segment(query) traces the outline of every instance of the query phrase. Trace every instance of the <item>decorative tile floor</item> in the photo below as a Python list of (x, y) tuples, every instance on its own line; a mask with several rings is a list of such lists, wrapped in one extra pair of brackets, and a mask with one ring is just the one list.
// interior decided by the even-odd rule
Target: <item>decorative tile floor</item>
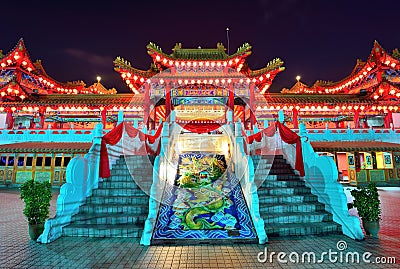
[[(148, 268), (279, 268), (400, 268), (400, 214), (398, 210), (400, 203), (400, 188), (381, 188), (379, 192), (383, 209), (383, 215), (379, 239), (369, 238), (361, 242), (357, 242), (345, 236), (339, 235), (316, 237), (296, 237), (283, 239), (279, 238), (271, 240), (268, 245), (209, 245), (187, 246), (156, 246), (146, 247), (139, 245), (139, 241), (130, 239), (75, 238), (67, 237), (61, 238), (50, 244), (39, 244), (29, 240), (26, 222), (22, 213), (23, 205), (17, 189), (0, 189), (0, 268)], [(293, 251), (301, 254), (306, 251), (315, 253), (318, 260), (322, 252), (331, 250), (338, 251), (336, 243), (341, 240), (347, 242), (347, 249), (342, 251), (343, 255), (350, 251), (357, 251), (361, 254), (368, 251), (372, 253), (371, 258), (395, 256), (398, 264), (374, 264), (337, 262), (332, 264), (326, 255), (323, 263), (293, 263), (289, 261), (288, 256)], [(276, 254), (272, 262), (260, 263), (257, 259), (258, 253), (263, 251), (266, 246), (268, 253), (281, 251), (286, 253), (287, 264), (279, 263)], [(51, 209), (52, 215), (54, 215), (57, 192), (54, 192)]]

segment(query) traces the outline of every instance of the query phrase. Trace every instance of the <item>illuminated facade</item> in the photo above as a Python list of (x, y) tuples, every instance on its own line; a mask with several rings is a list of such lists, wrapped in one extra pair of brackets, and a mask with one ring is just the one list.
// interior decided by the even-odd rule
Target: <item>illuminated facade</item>
[[(284, 69), (282, 60), (276, 58), (259, 70), (251, 70), (245, 60), (251, 53), (251, 46), (246, 43), (231, 55), (226, 54), (224, 46), (218, 42), (216, 49), (185, 49), (178, 43), (168, 55), (152, 42), (147, 47), (152, 63), (148, 70), (135, 69), (126, 59), (118, 57), (114, 62), (114, 68), (132, 91), (132, 94), (117, 94), (115, 89), (107, 90), (99, 81), (88, 87), (83, 82), (61, 83), (49, 77), (39, 62), (32, 62), (21, 39), (14, 49), (0, 58), (1, 71), (0, 82), (0, 133), (0, 181), (7, 185), (19, 184), (31, 178), (51, 181), (53, 185), (61, 186), (60, 211), (54, 219), (49, 220), (40, 241), (47, 244), (60, 236), (96, 236), (141, 237), (142, 244), (160, 244), (178, 240), (232, 240), (265, 243), (269, 236), (310, 235), (342, 232), (352, 238), (359, 239), (363, 237), (358, 220), (348, 215), (346, 199), (339, 181), (355, 185), (376, 182), (383, 185), (398, 185), (400, 178), (399, 60), (396, 53), (389, 55), (376, 41), (367, 62), (359, 61), (351, 74), (340, 82), (316, 82), (311, 88), (299, 81), (290, 89), (283, 89), (281, 93), (272, 93), (268, 91), (276, 75)], [(113, 216), (112, 223), (122, 221), (121, 226), (104, 229), (93, 226), (109, 225), (107, 215), (117, 213), (125, 215)], [(95, 223), (88, 219), (88, 214), (92, 216)], [(283, 214), (294, 216), (285, 219)]]

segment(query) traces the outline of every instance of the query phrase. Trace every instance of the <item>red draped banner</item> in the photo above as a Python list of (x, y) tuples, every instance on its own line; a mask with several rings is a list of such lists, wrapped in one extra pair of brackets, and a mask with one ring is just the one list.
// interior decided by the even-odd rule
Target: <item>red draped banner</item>
[(281, 139), (286, 143), (291, 144), (296, 144), (296, 156), (295, 169), (299, 171), (301, 177), (305, 175), (303, 159), (302, 152), (301, 139), (298, 135), (283, 124), (279, 122), (274, 123), (267, 128), (253, 135), (247, 136), (242, 129), (242, 135), (245, 137), (247, 144), (251, 144), (255, 141), (257, 142), (261, 142), (263, 136), (272, 137), (275, 133), (278, 128)]
[(184, 129), (194, 133), (207, 133), (215, 130), (222, 126), (221, 125), (221, 124), (214, 122), (205, 123), (205, 122), (196, 123), (192, 121), (188, 123), (179, 123), (182, 128), (184, 128)]
[(121, 139), (123, 135), (124, 131), (128, 134), (128, 136), (132, 138), (138, 135), (140, 140), (145, 144), (146, 148), (146, 152), (153, 154), (158, 154), (160, 150), (160, 143), (157, 147), (157, 151), (154, 153), (147, 143), (147, 140), (150, 144), (154, 144), (160, 136), (162, 130), (163, 124), (158, 128), (154, 136), (146, 134), (137, 129), (130, 124), (122, 122), (109, 132), (102, 137), (100, 155), (100, 163), (99, 176), (102, 178), (107, 178), (111, 176), (108, 155), (107, 144), (112, 145), (116, 145)]

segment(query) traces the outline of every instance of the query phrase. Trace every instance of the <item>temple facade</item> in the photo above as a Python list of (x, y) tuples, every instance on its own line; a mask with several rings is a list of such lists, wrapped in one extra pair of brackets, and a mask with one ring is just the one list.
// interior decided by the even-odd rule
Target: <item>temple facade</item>
[(275, 77), (284, 70), (283, 61), (278, 58), (272, 60), (262, 69), (252, 70), (245, 61), (251, 54), (251, 46), (246, 43), (230, 56), (219, 42), (216, 48), (184, 48), (178, 42), (169, 55), (152, 42), (146, 47), (152, 60), (148, 71), (135, 68), (126, 60), (117, 56), (113, 67), (133, 93), (120, 95), (115, 89), (105, 89), (100, 80), (89, 86), (82, 81), (62, 83), (47, 75), (40, 61), (32, 62), (22, 39), (9, 53), (0, 55), (0, 184), (15, 186), (29, 179), (50, 181), (53, 186), (61, 186), (56, 216), (47, 221), (39, 242), (49, 243), (61, 236), (138, 237), (143, 245), (158, 244), (212, 242), (266, 243), (269, 236), (314, 235), (342, 233), (353, 239), (363, 239), (359, 219), (349, 214), (342, 184), (360, 185), (375, 182), (383, 186), (398, 186), (400, 181), (400, 115), (399, 111), (400, 81), (398, 53), (388, 54), (376, 41), (367, 61), (358, 61), (350, 75), (338, 82), (318, 81), (310, 87), (298, 80), (294, 87), (270, 94), (269, 89)]
[[(285, 125), (297, 132), (300, 123), (305, 124), (313, 147), (319, 152), (333, 157), (338, 167), (340, 180), (354, 184), (360, 182), (377, 181), (383, 183), (398, 182), (400, 178), (398, 136), (400, 125), (399, 101), (400, 95), (399, 86), (400, 82), (398, 53), (388, 54), (376, 41), (366, 61), (358, 60), (350, 75), (338, 82), (318, 81), (309, 87), (299, 80), (289, 89), (284, 89), (279, 93), (270, 93), (268, 89), (276, 75), (284, 69), (282, 60), (276, 58), (259, 70), (251, 70), (245, 60), (251, 53), (251, 46), (246, 43), (231, 55), (226, 54), (224, 46), (219, 43), (215, 49), (184, 49), (180, 43), (174, 47), (171, 54), (166, 54), (157, 45), (150, 43), (147, 48), (153, 62), (148, 70), (136, 69), (127, 61), (119, 56), (114, 62), (115, 69), (131, 90), (132, 94), (118, 94), (115, 89), (107, 89), (98, 81), (89, 86), (81, 81), (62, 83), (48, 76), (40, 61), (32, 61), (22, 39), (6, 54), (1, 54), (0, 89), (1, 98), (0, 109), (1, 146), (0, 181), (4, 184), (18, 184), (31, 177), (50, 176), (55, 185), (61, 185), (65, 180), (65, 168), (72, 157), (86, 153), (93, 138), (94, 125), (101, 122), (105, 133), (121, 121), (137, 122), (138, 126), (151, 132), (168, 119), (171, 111), (175, 111), (177, 122), (193, 130), (202, 128), (211, 130), (227, 122), (226, 110), (232, 109), (234, 122), (242, 122), (247, 130), (254, 134), (254, 128), (260, 130), (277, 120), (279, 111), (283, 111)], [(362, 141), (380, 141), (373, 144)], [(354, 158), (354, 164), (348, 161)]]

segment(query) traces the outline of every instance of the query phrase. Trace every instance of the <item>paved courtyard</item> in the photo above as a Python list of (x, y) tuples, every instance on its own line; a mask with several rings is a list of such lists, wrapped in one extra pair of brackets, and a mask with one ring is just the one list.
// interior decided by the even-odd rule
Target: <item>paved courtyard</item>
[[(8, 189), (0, 188), (0, 268), (147, 268), (302, 268), (400, 268), (400, 214), (398, 210), (400, 203), (400, 188), (380, 188), (380, 195), (383, 211), (379, 238), (367, 238), (361, 242), (357, 242), (343, 235), (336, 235), (316, 237), (306, 237), (271, 239), (268, 245), (206, 245), (184, 246), (141, 246), (137, 240), (127, 239), (111, 239), (64, 237), (57, 240), (50, 244), (39, 244), (30, 240), (27, 229), (27, 223), (22, 213), (23, 209), (23, 204), (19, 197), (19, 189)], [(373, 254), (367, 259), (374, 262), (377, 257), (383, 260), (392, 257), (396, 258), (397, 264), (388, 264), (366, 263), (362, 262), (362, 256), (366, 251)], [(360, 254), (360, 263), (352, 262), (346, 262), (346, 253), (356, 251)], [(308, 262), (308, 255), (303, 263), (301, 258), (304, 252), (315, 252), (317, 262)], [(276, 254), (269, 260), (271, 252), (283, 252), (287, 255), (280, 257), (288, 263), (279, 262)], [(51, 216), (55, 215), (55, 205), (58, 194), (55, 190), (51, 206)], [(265, 254), (257, 255), (261, 252), (266, 252), (268, 260), (263, 263), (258, 261), (258, 256), (265, 260)], [(331, 252), (333, 256), (324, 255), (322, 263), (318, 263), (323, 252)], [(296, 258), (296, 252), (300, 257), (300, 263), (290, 262)]]

